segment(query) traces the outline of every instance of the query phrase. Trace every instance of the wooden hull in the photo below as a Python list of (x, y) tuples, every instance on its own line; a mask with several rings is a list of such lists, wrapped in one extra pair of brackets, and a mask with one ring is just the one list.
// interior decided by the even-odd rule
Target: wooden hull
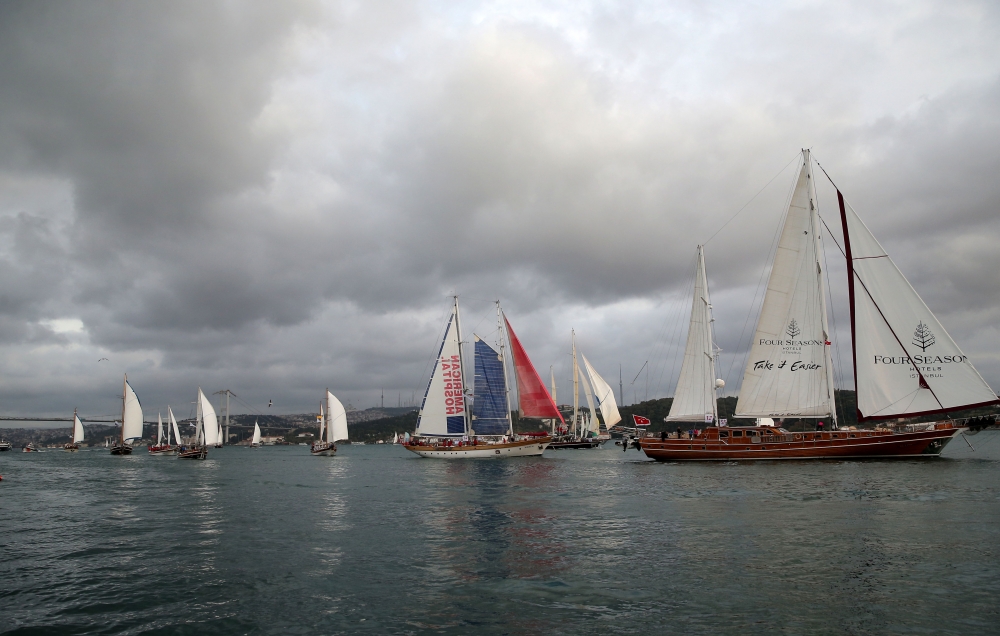
[(182, 450), (178, 448), (177, 457), (180, 459), (194, 459), (203, 460), (207, 458), (207, 447), (201, 446), (203, 447), (186, 448)]
[(110, 455), (131, 455), (133, 450), (132, 446), (125, 444), (116, 444), (110, 448)]
[(149, 455), (154, 456), (163, 456), (176, 455), (178, 451), (177, 447), (165, 445), (163, 446), (152, 446), (148, 448)]
[(310, 447), (310, 452), (312, 456), (325, 456), (330, 457), (335, 456), (337, 449), (336, 444), (319, 443)]
[(914, 432), (874, 431), (847, 431), (841, 430), (824, 433), (787, 433), (730, 439), (700, 437), (692, 439), (667, 439), (645, 438), (637, 440), (640, 448), (650, 458), (660, 461), (712, 461), (802, 459), (870, 459), (938, 457), (947, 443), (963, 429), (946, 425), (934, 429)]
[(75, 452), (79, 451), (79, 447), (80, 448), (78, 444), (74, 444), (68, 443), (69, 444), (64, 444), (64, 450), (68, 452)]
[(541, 456), (551, 442), (551, 437), (539, 438), (541, 439), (515, 441), (501, 444), (483, 444), (456, 446), (405, 445), (404, 448), (422, 457), (450, 459), (477, 459), (489, 458), (496, 459), (512, 457)]

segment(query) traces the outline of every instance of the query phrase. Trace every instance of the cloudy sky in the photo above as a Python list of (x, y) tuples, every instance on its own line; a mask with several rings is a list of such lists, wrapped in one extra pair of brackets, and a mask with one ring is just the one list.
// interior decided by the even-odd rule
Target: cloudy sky
[[(995, 391), (1000, 382), (1000, 5), (992, 1), (822, 2), (198, 2), (3, 2), (0, 13), (0, 414), (112, 414), (127, 371), (148, 415), (169, 404), (186, 416), (197, 389), (231, 389), (251, 407), (284, 413), (314, 410), (327, 386), (356, 408), (420, 399), (453, 293), (461, 295), (464, 329), (491, 338), (497, 297), (543, 376), (553, 364), (561, 388), (568, 383), (570, 328), (578, 333), (578, 346), (613, 385), (623, 374), (627, 401), (671, 395), (683, 343), (696, 244), (705, 242), (723, 376), (735, 390), (754, 314), (754, 299), (802, 148), (809, 147)], [(850, 365), (842, 260), (835, 249), (828, 254), (840, 359)], [(830, 188), (819, 191), (821, 214), (838, 226)], [(851, 388), (851, 367), (845, 366), (842, 387)]]

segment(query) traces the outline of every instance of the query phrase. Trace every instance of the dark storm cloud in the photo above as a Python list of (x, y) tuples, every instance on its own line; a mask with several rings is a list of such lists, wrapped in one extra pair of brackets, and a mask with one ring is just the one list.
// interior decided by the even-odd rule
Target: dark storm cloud
[(998, 317), (996, 181), (1000, 136), (996, 8), (986, 2), (744, 7), (722, 3), (635, 3), (557, 8), (507, 3), (435, 7), (405, 3), (90, 3), (3, 3), (0, 11), (0, 274), (0, 339), (6, 348), (3, 398), (10, 409), (51, 409), (41, 396), (58, 390), (84, 402), (129, 369), (148, 405), (189, 400), (196, 385), (225, 387), (291, 411), (311, 408), (318, 390), (328, 385), (359, 406), (370, 406), (384, 388), (399, 395), (421, 390), (452, 291), (461, 293), (470, 329), (489, 330), (492, 298), (500, 298), (543, 375), (550, 364), (565, 378), (569, 327), (575, 325), (588, 357), (611, 380), (620, 362), (628, 376), (650, 358), (652, 391), (669, 391), (677, 342), (683, 338), (695, 244), (706, 241), (724, 367), (742, 354), (741, 334), (795, 168), (795, 151), (809, 145), (956, 338), (994, 385), (1000, 384), (1000, 343), (989, 327)]

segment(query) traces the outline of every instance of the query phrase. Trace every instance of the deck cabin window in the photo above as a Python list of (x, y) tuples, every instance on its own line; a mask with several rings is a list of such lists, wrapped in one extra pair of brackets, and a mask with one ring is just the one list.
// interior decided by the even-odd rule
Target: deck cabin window
[(743, 431), (734, 430), (732, 433), (733, 437), (742, 437), (743, 435)]
[(726, 431), (720, 431), (719, 433), (719, 437), (722, 438), (727, 438), (729, 435), (730, 434)]

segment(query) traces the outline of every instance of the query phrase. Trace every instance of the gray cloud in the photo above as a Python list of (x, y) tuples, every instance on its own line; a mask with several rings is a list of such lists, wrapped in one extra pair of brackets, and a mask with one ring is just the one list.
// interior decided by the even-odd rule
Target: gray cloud
[[(285, 411), (308, 409), (327, 385), (359, 406), (371, 406), (384, 387), (393, 396), (420, 392), (451, 293), (461, 293), (469, 327), (489, 328), (490, 298), (500, 298), (539, 368), (566, 375), (569, 327), (576, 326), (587, 355), (611, 381), (619, 363), (630, 378), (648, 358), (652, 393), (667, 394), (683, 330), (694, 245), (706, 241), (724, 368), (743, 355), (739, 339), (795, 167), (787, 168), (757, 195), (803, 145), (810, 147), (993, 386), (1000, 385), (997, 192), (1000, 65), (995, 47), (999, 13), (989, 2), (744, 7), (727, 3), (632, 3), (554, 8), (486, 3), (441, 8), (376, 3), (92, 4), (4, 3), (0, 13), (0, 213), (0, 338), (4, 409), (18, 412), (64, 410), (78, 403), (100, 410), (127, 369), (148, 406), (189, 400), (195, 386), (231, 388), (255, 404), (272, 399)], [(835, 248), (829, 252), (834, 296), (843, 295)], [(846, 347), (845, 311), (837, 328)], [(713, 237), (748, 200), (746, 210)]]

